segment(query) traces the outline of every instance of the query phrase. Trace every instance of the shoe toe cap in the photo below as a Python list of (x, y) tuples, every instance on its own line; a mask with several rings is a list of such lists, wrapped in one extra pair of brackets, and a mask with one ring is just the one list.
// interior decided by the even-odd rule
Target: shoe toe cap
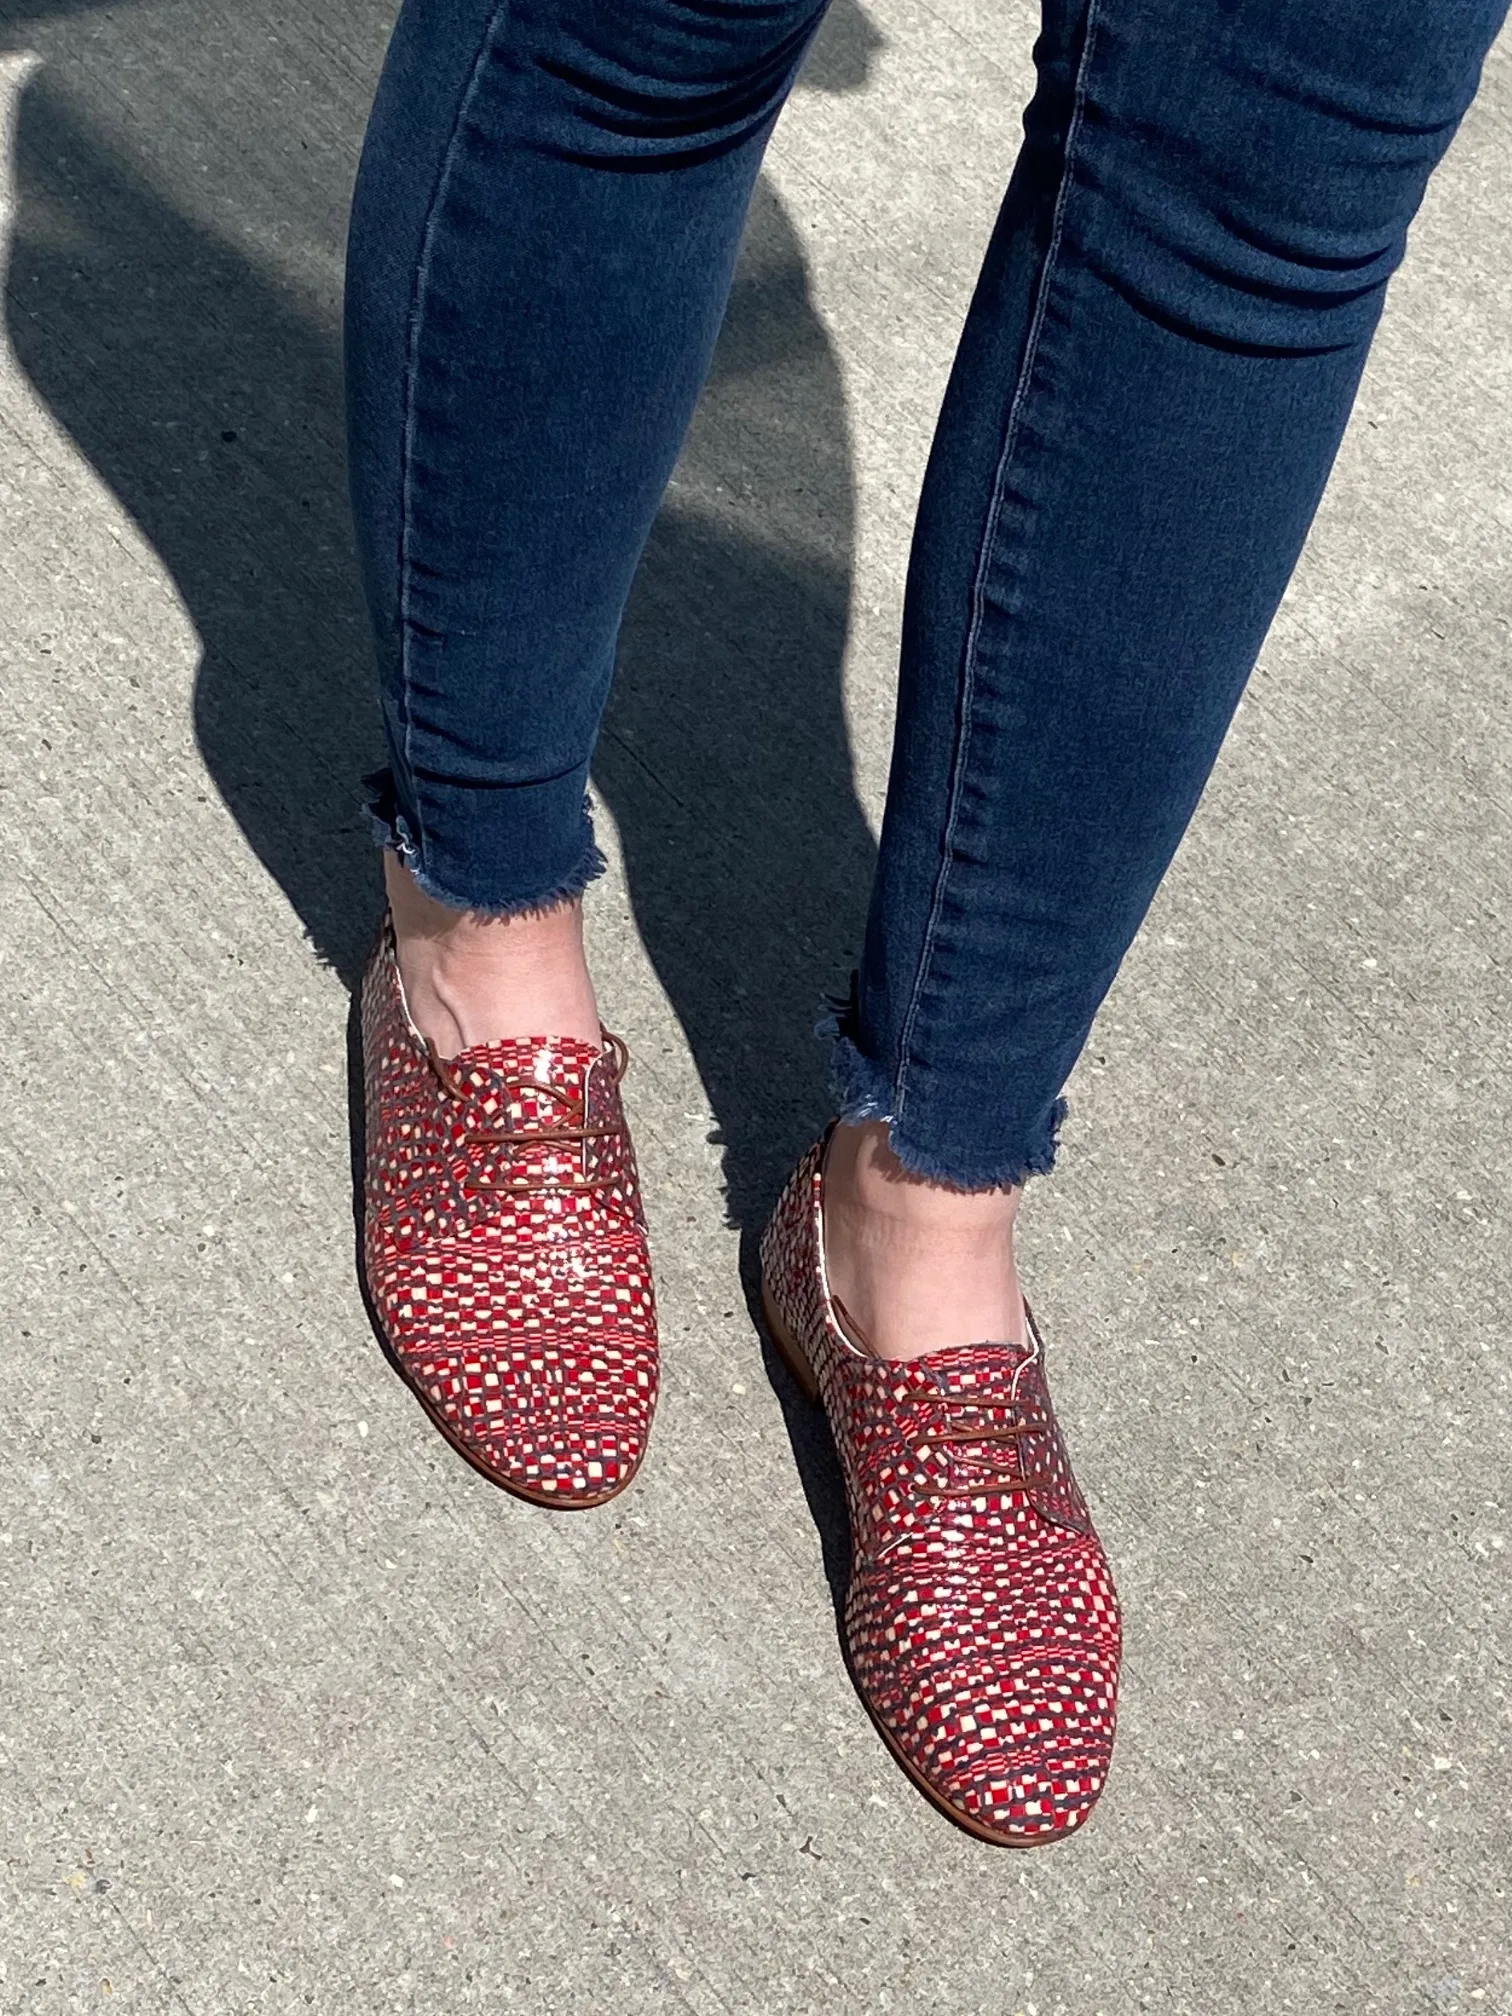
[(464, 1453), (510, 1489), (543, 1502), (584, 1507), (608, 1499), (629, 1482), (643, 1458), (657, 1393), (655, 1345), (636, 1338), (598, 1340), (592, 1347), (520, 1347), (519, 1341), (501, 1337), (466, 1346), (447, 1342), (400, 1354), (405, 1373), (433, 1416)]
[(560, 1424), (556, 1431), (540, 1430), (530, 1437), (491, 1438), (480, 1446), (485, 1460), (513, 1488), (535, 1498), (563, 1505), (590, 1506), (612, 1497), (632, 1480), (644, 1453), (645, 1435), (631, 1432), (623, 1422), (587, 1420)]
[(1041, 1584), (1030, 1602), (1024, 1580), (978, 1573), (966, 1582), (935, 1580), (926, 1587), (915, 1576), (862, 1578), (848, 1605), (849, 1640), (855, 1674), (869, 1705), (906, 1765), (940, 1803), (977, 1830), (1013, 1842), (1054, 1838), (1081, 1825), (1102, 1791), (1112, 1754), (1116, 1718), (1120, 1649), (1116, 1602), (1110, 1594), (1090, 1610), (1083, 1600), (1088, 1575), (1078, 1571), (1051, 1593)]
[(975, 1825), (1008, 1841), (1039, 1842), (1072, 1832), (1087, 1819), (1101, 1791), (1104, 1774), (1080, 1769), (1080, 1776), (1052, 1754), (1037, 1758), (1006, 1757), (941, 1788), (944, 1797)]
[(910, 1701), (892, 1734), (907, 1759), (944, 1801), (978, 1826), (1013, 1838), (1047, 1838), (1073, 1830), (1085, 1819), (1101, 1793), (1111, 1758), (1116, 1710), (1117, 1668), (1102, 1647), (1065, 1644), (1049, 1658), (1022, 1657), (937, 1670)]

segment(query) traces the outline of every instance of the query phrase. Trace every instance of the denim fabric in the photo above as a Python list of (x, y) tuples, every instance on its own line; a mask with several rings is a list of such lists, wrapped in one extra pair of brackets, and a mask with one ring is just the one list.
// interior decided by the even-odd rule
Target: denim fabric
[(390, 771), (373, 807), (430, 893), (459, 905), (508, 913), (579, 888), (599, 866), (584, 802), (588, 771), (630, 583), (711, 358), (760, 155), (822, 9), (817, 0), (718, 0), (407, 0), (390, 46), (359, 171), (348, 253), (347, 352), (350, 458), (359, 547), (376, 630)]
[[(842, 1112), (887, 1117), (906, 1164), (966, 1186), (990, 1185), (1050, 1166), (1063, 1082), (1194, 808), (1319, 500), (1408, 224), (1472, 94), (1505, 0), (1050, 0), (1025, 139), (960, 345), (925, 482), (908, 584), (893, 770), (863, 961), (837, 1032)], [(379, 811), (425, 886), (447, 901), (507, 912), (581, 886), (596, 863), (583, 792), (628, 586), (708, 362), (760, 153), (818, 16), (809, 0), (406, 0), (378, 96), (356, 196), (348, 289), (353, 492), (378, 642), (391, 771)]]

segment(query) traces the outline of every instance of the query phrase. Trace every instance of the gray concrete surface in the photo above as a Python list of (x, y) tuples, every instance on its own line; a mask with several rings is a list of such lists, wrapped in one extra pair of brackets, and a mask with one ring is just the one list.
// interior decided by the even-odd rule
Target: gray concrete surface
[(1021, 1858), (975, 1846), (923, 1807), (875, 1741), (839, 1660), (830, 1586), (841, 1544), (833, 1458), (764, 1358), (741, 1289), (742, 1243), (824, 1105), (810, 1006), (854, 949), (885, 763), (892, 650), (911, 505), (954, 333), (1013, 149), (1033, 27), (1025, 0), (841, 0), (773, 150), (721, 359), (639, 588), (597, 782), (615, 862), (591, 916), (604, 1000), (640, 1060), (630, 1082), (666, 1311), (666, 1390), (653, 1457), (635, 1492), (598, 1517), (556, 1520), (503, 1498), (450, 1457), (377, 1354), (354, 1286), (347, 1109), (347, 986), (377, 902), (353, 781), (376, 745), (342, 504), (336, 338), (343, 214), (390, 0), (0, 1), (5, 337), (0, 363), (0, 822), (10, 874), (0, 913), (0, 1198), (5, 1268), (0, 1488), (0, 2008), (6, 2012), (683, 2011), (1422, 2016), (1510, 2012), (1508, 1224), (1512, 526), (1512, 64), (1502, 51), (1418, 228), (1327, 506), (1200, 818), (1079, 1070), (1063, 1171), (1033, 1198), (1027, 1260), (1055, 1348), (1062, 1413), (1120, 1573), (1130, 1633), (1121, 1757), (1095, 1826), (1058, 1850)]

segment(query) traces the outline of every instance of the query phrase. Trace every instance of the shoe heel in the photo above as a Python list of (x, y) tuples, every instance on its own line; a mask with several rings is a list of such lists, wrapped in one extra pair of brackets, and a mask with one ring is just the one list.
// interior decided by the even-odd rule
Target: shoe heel
[(818, 1402), (820, 1395), (817, 1381), (807, 1356), (778, 1313), (765, 1281), (762, 1282), (761, 1303), (765, 1326), (772, 1342), (806, 1398), (811, 1402)]

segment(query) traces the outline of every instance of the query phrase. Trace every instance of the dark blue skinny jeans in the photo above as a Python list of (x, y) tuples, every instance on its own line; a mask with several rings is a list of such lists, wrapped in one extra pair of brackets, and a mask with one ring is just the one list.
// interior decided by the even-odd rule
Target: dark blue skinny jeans
[[(845, 1115), (886, 1116), (905, 1164), (969, 1187), (1005, 1182), (1050, 1166), (1063, 1083), (1189, 819), (1317, 507), (1409, 222), (1472, 94), (1505, 0), (1047, 0), (1026, 135), (965, 328), (927, 470), (908, 580), (896, 740), (868, 937), (837, 1045)], [(823, 8), (813, 0), (406, 0), (383, 73), (357, 186), (349, 258), (348, 356), (353, 496), (379, 654), (390, 772), (380, 788), (379, 825), (428, 890), (446, 902), (505, 914), (581, 888), (598, 865), (584, 792), (630, 583), (709, 362), (761, 153)]]

